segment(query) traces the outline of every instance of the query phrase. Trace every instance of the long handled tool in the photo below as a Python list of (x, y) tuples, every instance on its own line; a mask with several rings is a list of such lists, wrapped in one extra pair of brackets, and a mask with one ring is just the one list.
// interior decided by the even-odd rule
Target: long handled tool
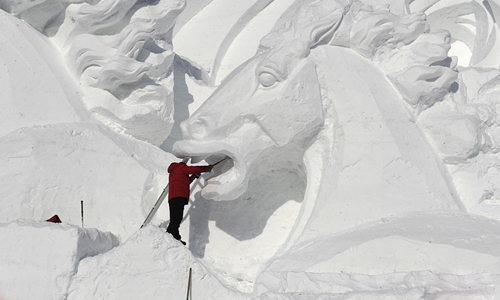
[(168, 190), (169, 184), (167, 184), (162, 193), (158, 199), (150, 212), (143, 223), (140, 228), (142, 228), (149, 223), (156, 213), (159, 208), (166, 197), (168, 193)]
[(228, 158), (227, 156), (218, 162), (212, 165), (212, 167), (216, 166), (217, 165)]

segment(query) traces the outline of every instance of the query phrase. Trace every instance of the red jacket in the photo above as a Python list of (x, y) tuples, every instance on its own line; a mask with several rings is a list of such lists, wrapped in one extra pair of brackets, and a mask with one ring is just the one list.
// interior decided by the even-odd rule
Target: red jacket
[(168, 200), (173, 198), (180, 197), (189, 198), (190, 190), (190, 174), (200, 174), (208, 171), (208, 166), (188, 166), (184, 163), (173, 163), (168, 167), (169, 177), (169, 195)]

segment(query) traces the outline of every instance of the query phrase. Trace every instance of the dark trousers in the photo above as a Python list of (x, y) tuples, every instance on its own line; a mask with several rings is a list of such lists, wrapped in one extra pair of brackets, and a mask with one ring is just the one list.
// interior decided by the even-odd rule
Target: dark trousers
[(179, 232), (179, 228), (182, 221), (183, 217), (184, 206), (188, 203), (188, 199), (181, 197), (177, 197), (169, 200), (170, 218), (170, 222), (167, 228), (167, 232), (173, 235), (174, 239), (180, 240), (181, 238)]

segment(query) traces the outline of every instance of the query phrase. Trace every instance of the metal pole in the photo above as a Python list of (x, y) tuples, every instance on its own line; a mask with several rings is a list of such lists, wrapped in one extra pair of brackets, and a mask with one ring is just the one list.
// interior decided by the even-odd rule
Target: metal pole
[(189, 294), (190, 290), (191, 278), (192, 270), (190, 267), (189, 272), (188, 282), (187, 295), (186, 300), (189, 300)]
[(83, 204), (83, 200), (81, 200), (81, 215), (82, 229), (84, 226), (84, 215)]
[(148, 224), (154, 216), (162, 203), (167, 195), (168, 194), (168, 190), (169, 184), (167, 184), (162, 193), (158, 199), (150, 212), (143, 223), (140, 228), (142, 228)]

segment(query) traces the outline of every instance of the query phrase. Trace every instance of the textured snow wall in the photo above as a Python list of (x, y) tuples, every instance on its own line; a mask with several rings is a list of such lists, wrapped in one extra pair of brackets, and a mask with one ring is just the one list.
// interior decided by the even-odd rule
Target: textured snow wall
[(192, 269), (192, 283), (190, 291), (191, 298), (214, 299), (248, 299), (246, 295), (225, 286), (215, 277), (181, 244), (163, 231), (153, 226), (147, 226), (136, 233), (120, 246), (102, 255), (86, 259), (81, 262), (69, 289), (68, 299), (128, 299), (144, 297), (148, 299), (174, 299), (186, 297), (189, 276), (188, 269)]
[(105, 233), (94, 229), (84, 229), (66, 224), (57, 224), (40, 221), (20, 220), (6, 224), (0, 224), (0, 237), (3, 243), (0, 252), (0, 299), (66, 299), (69, 286), (72, 279), (77, 270), (79, 262), (84, 258), (97, 255), (108, 251), (119, 244), (117, 238), (109, 232)]

